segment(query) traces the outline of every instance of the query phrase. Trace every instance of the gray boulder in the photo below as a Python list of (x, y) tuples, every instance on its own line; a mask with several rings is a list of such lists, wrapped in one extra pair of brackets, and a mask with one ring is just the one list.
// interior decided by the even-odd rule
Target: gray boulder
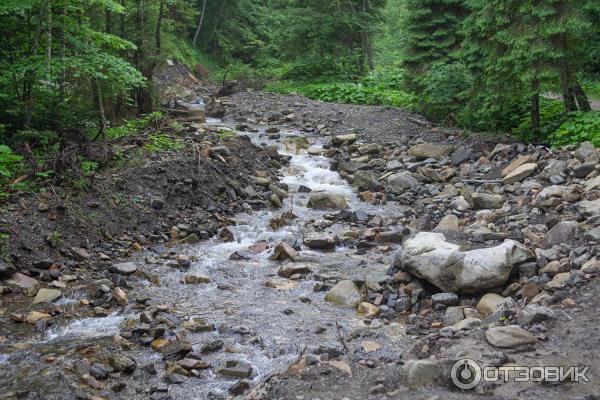
[(411, 239), (407, 240), (397, 254), (394, 261), (395, 265), (417, 277), (424, 279), (444, 291), (458, 293), (475, 293), (501, 286), (505, 284), (514, 267), (535, 257), (524, 245), (512, 240), (507, 240), (498, 246), (467, 251), (461, 251), (458, 245), (447, 242), (443, 233), (421, 232)]

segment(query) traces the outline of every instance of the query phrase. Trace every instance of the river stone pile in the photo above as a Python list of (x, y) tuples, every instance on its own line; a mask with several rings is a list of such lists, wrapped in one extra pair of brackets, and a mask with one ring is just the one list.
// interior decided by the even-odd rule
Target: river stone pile
[[(333, 159), (332, 168), (361, 191), (359, 198), (373, 204), (397, 205), (399, 216), (397, 222), (404, 230), (398, 240), (403, 242), (395, 256), (390, 272), (394, 277), (381, 293), (383, 300), (371, 292), (368, 301), (379, 305), (382, 317), (391, 316), (390, 311), (414, 313), (407, 320), (421, 330), (446, 326), (439, 331), (446, 335), (479, 327), (483, 322), (501, 325), (505, 321), (526, 326), (555, 317), (550, 307), (555, 303), (572, 304), (567, 290), (589, 279), (600, 270), (600, 249), (597, 245), (600, 235), (600, 153), (590, 142), (553, 151), (545, 147), (520, 144), (479, 144), (475, 146), (435, 143), (419, 143), (412, 146), (390, 143), (379, 145), (350, 142), (338, 137), (332, 140), (326, 154)], [(511, 347), (511, 337), (531, 345), (535, 340), (509, 326), (504, 330), (489, 332), (488, 341), (492, 346)], [(372, 240), (380, 229), (375, 227), (372, 236), (360, 234)], [(378, 226), (373, 221), (369, 215), (369, 226)], [(517, 304), (528, 305), (519, 311)], [(432, 313), (423, 312), (431, 307)]]

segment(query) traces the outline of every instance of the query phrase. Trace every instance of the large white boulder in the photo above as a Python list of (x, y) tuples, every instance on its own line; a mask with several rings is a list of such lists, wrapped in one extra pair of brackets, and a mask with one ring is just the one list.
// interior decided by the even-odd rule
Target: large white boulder
[(512, 240), (508, 240), (496, 247), (484, 248), (467, 251), (461, 251), (460, 246), (447, 242), (443, 233), (421, 232), (411, 239), (407, 240), (396, 255), (395, 265), (408, 272), (431, 283), (443, 291), (459, 293), (476, 293), (504, 285), (512, 271), (513, 267), (535, 257), (524, 245)]

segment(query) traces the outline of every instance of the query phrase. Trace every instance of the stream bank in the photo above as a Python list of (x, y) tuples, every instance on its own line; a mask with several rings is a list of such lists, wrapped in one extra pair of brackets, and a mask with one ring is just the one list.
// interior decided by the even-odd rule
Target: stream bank
[[(268, 154), (268, 168), (260, 166), (246, 170), (245, 185), (236, 189), (228, 180), (219, 194), (239, 202), (239, 212), (220, 216), (215, 238), (185, 245), (166, 244), (133, 254), (133, 265), (107, 259), (88, 279), (84, 261), (61, 293), (62, 299), (36, 305), (49, 316), (47, 325), (7, 322), (11, 330), (2, 349), (2, 381), (7, 383), (9, 395), (49, 398), (223, 398), (241, 392), (254, 399), (337, 398), (469, 397), (479, 394), (500, 398), (521, 394), (584, 397), (595, 390), (593, 385), (568, 384), (556, 386), (481, 386), (476, 392), (461, 392), (434, 376), (444, 362), (467, 354), (482, 363), (539, 362), (590, 362), (599, 346), (587, 337), (595, 319), (597, 251), (594, 234), (598, 221), (586, 205), (598, 198), (598, 189), (589, 185), (599, 175), (593, 160), (598, 151), (585, 146), (554, 153), (531, 146), (461, 138), (457, 132), (440, 130), (401, 110), (326, 104), (297, 97), (257, 93), (239, 93), (224, 101), (227, 112), (224, 126), (217, 120), (200, 129), (214, 133), (213, 153), (230, 157), (224, 149), (215, 151), (223, 142), (246, 143), (240, 162), (251, 162), (257, 155)], [(495, 246), (512, 239), (535, 252), (535, 261), (519, 262), (503, 285), (473, 293), (445, 293), (424, 278), (418, 279), (406, 270), (407, 263), (394, 261), (394, 253), (416, 233), (432, 231), (442, 232), (447, 240), (461, 245), (461, 251)], [(536, 343), (500, 350), (489, 343), (485, 333), (496, 325), (523, 325)], [(512, 183), (502, 182), (504, 168), (521, 157), (536, 167)], [(554, 310), (553, 318), (526, 321), (517, 317), (529, 302)], [(17, 317), (31, 302), (4, 295), (3, 322)], [(342, 197), (349, 208), (322, 210), (305, 207), (320, 190), (328, 192), (331, 205), (343, 208)], [(481, 296), (487, 292), (503, 298), (490, 315), (482, 315)], [(338, 301), (352, 306), (334, 305), (325, 300), (334, 286), (343, 292)], [(469, 317), (481, 321), (461, 331), (452, 327)], [(189, 227), (175, 226), (176, 237), (187, 238)], [(413, 361), (431, 359), (423, 375)], [(43, 383), (66, 380), (70, 385), (47, 387)], [(222, 128), (235, 128), (240, 139), (223, 133)], [(269, 260), (276, 253), (291, 260)], [(214, 164), (219, 171), (229, 164)], [(83, 319), (81, 307), (90, 314)]]

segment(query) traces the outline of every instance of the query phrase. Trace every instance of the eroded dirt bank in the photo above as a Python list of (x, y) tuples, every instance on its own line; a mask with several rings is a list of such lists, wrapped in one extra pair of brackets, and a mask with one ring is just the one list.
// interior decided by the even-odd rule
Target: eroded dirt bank
[[(420, 117), (397, 109), (326, 104), (299, 97), (245, 91), (223, 99), (226, 117), (203, 126), (188, 123), (180, 136), (185, 148), (152, 155), (138, 154), (120, 168), (100, 175), (89, 191), (15, 199), (3, 210), (2, 229), (11, 233), (11, 251), (20, 276), (5, 263), (1, 305), (0, 379), (8, 398), (224, 398), (231, 396), (271, 399), (460, 398), (479, 397), (588, 398), (598, 391), (597, 293), (599, 188), (598, 151), (586, 145), (557, 152), (496, 139), (462, 138), (459, 132), (434, 128)], [(482, 384), (470, 391), (460, 391), (449, 382), (449, 365), (464, 356), (486, 365), (590, 365), (590, 383), (536, 384)], [(53, 247), (46, 238), (57, 230), (61, 241)], [(127, 153), (144, 144), (120, 143)]]

